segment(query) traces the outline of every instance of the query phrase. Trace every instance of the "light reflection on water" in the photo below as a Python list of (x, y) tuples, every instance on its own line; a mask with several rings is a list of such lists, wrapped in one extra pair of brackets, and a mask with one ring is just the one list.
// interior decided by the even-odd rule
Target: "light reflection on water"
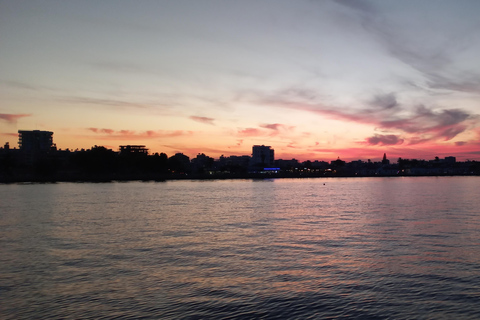
[(480, 314), (480, 223), (478, 190), (480, 179), (475, 177), (362, 178), (207, 181), (177, 181), (162, 183), (129, 183), (0, 185), (0, 233), (1, 247), (0, 318), (13, 319), (46, 318), (160, 318), (164, 319), (241, 318), (363, 318), (368, 319), (477, 318)]

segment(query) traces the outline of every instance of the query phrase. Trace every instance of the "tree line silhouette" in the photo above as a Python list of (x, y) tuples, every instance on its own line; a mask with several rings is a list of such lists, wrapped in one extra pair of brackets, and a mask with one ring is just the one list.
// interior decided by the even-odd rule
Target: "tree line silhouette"
[(456, 162), (453, 157), (430, 160), (405, 159), (399, 158), (396, 163), (391, 164), (385, 157), (381, 162), (363, 161), (357, 161), (347, 162), (337, 159), (330, 162), (319, 161), (275, 160), (274, 164), (275, 168), (266, 169), (260, 164), (252, 164), (250, 156), (239, 156), (221, 157), (216, 160), (202, 153), (192, 159), (181, 153), (177, 153), (169, 157), (165, 153), (129, 152), (124, 150), (119, 152), (100, 146), (95, 146), (90, 149), (74, 151), (52, 149), (47, 152), (30, 154), (18, 149), (0, 148), (0, 182), (35, 181), (100, 181), (123, 180), (153, 180), (186, 179), (258, 178), (269, 177), (320, 177), (343, 176), (387, 176), (410, 175), (480, 175), (480, 163), (476, 161)]

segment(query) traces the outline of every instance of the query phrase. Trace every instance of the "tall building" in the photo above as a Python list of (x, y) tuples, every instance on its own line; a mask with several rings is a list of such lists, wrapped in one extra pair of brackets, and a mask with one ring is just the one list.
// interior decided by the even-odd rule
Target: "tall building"
[(48, 157), (51, 155), (51, 151), (55, 151), (56, 147), (53, 141), (53, 132), (48, 131), (32, 130), (33, 131), (25, 130), (18, 130), (19, 138), (19, 149), (21, 153), (21, 156), (25, 164), (31, 165)]
[(385, 152), (383, 156), (382, 163), (384, 165), (389, 165), (390, 163), (391, 162), (387, 159), (386, 154)]
[(252, 148), (252, 161), (251, 163), (253, 166), (270, 167), (274, 165), (274, 148), (273, 150), (270, 146), (258, 145), (254, 145)]
[(33, 153), (37, 154), (46, 153), (50, 151), (56, 147), (53, 143), (53, 132), (36, 130), (31, 131), (23, 130), (18, 130), (19, 138), (19, 142), (18, 142), (20, 150), (26, 153)]

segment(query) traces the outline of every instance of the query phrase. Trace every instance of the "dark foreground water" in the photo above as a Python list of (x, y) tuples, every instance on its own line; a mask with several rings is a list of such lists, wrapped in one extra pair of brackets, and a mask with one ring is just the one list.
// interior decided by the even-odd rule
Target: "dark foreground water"
[(138, 182), (93, 184), (89, 183), (27, 184), (0, 185), (0, 319), (7, 319), (378, 319), (480, 319), (480, 178), (476, 177), (292, 179), (264, 181), (175, 181), (159, 183)]

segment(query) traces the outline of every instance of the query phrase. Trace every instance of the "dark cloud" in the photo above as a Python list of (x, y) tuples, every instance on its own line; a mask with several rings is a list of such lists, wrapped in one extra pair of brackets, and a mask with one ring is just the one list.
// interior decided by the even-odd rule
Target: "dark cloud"
[(399, 136), (395, 135), (378, 135), (378, 134), (368, 138), (367, 137), (366, 142), (370, 145), (398, 145), (403, 143), (405, 139), (401, 139)]
[(470, 74), (463, 74), (457, 77), (457, 79), (450, 79), (446, 77), (436, 74), (431, 74), (427, 83), (430, 88), (437, 89), (443, 89), (455, 91), (475, 93), (480, 94), (480, 75)]
[(446, 141), (450, 140), (457, 136), (459, 134), (465, 131), (468, 128), (465, 126), (458, 126), (454, 127), (448, 128), (442, 131), (438, 134), (438, 137), (442, 138)]
[(283, 130), (289, 131), (294, 129), (296, 127), (277, 123), (273, 123), (275, 124), (260, 124), (259, 126), (262, 128), (268, 129), (276, 131)]
[(398, 101), (397, 103), (396, 95), (393, 93), (389, 93), (387, 94), (381, 94), (374, 96), (370, 103), (371, 105), (380, 109), (381, 110), (390, 110), (400, 106), (399, 105)]
[(0, 114), (0, 120), (3, 120), (10, 123), (14, 123), (19, 119), (24, 117), (28, 117), (32, 115), (30, 114)]
[(277, 123), (275, 124), (261, 124), (260, 127), (273, 130), (277, 131), (280, 129), (278, 128), (282, 126), (282, 125)]
[[(396, 130), (415, 136), (410, 143), (415, 143), (438, 139), (450, 140), (466, 130), (473, 127), (478, 120), (478, 115), (456, 108), (438, 110), (424, 105), (419, 105), (412, 108), (401, 105), (398, 101), (395, 93), (377, 94), (362, 107), (350, 108), (330, 106), (317, 101), (307, 101), (295, 91), (289, 89), (278, 91), (270, 95), (264, 95), (256, 93), (256, 102), (315, 113), (324, 116), (334, 119), (364, 124), (372, 125), (379, 129)], [(275, 124), (270, 125), (262, 125), (262, 127), (274, 130), (280, 127)]]
[(215, 119), (207, 117), (194, 116), (190, 116), (189, 118), (194, 121), (206, 124), (213, 125), (214, 125), (214, 121)]
[(466, 121), (477, 117), (459, 109), (447, 109), (436, 112), (422, 105), (416, 107), (412, 113), (408, 116), (400, 117), (394, 120), (387, 120), (379, 122), (380, 127), (384, 128), (401, 130), (408, 133), (428, 133), (433, 134), (434, 137), (442, 137), (446, 140), (450, 140), (467, 129)]

